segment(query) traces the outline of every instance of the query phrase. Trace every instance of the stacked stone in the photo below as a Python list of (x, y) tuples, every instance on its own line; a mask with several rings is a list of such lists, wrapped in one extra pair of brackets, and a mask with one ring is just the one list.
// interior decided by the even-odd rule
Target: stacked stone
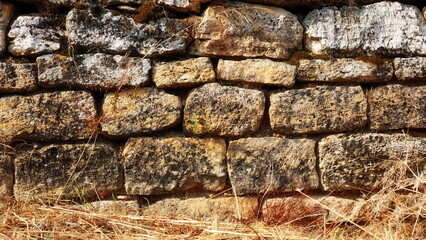
[[(182, 19), (166, 17), (140, 23), (134, 15), (111, 9), (133, 9), (145, 1), (50, 1), (68, 10), (67, 14), (34, 14), (17, 16), (11, 23), (14, 8), (12, 3), (3, 3), (0, 21), (0, 49), (3, 55), (14, 55), (0, 62), (0, 141), (5, 147), (0, 159), (0, 194), (23, 200), (49, 196), (73, 197), (117, 194), (138, 195), (171, 195), (192, 192), (210, 193), (230, 190), (240, 196), (308, 190), (337, 191), (380, 188), (387, 171), (402, 161), (419, 175), (426, 170), (426, 139), (415, 135), (401, 134), (401, 130), (425, 130), (426, 124), (426, 19), (416, 6), (385, 1), (362, 6), (340, 7), (345, 1), (250, 0), (264, 5), (234, 1), (209, 2), (200, 0), (175, 1), (157, 0), (157, 4), (183, 15), (200, 13), (202, 4), (208, 5), (201, 15)], [(331, 6), (310, 11), (302, 20), (282, 7), (294, 9), (306, 5), (318, 7)], [(265, 209), (292, 201), (301, 204), (298, 199), (272, 200), (265, 202)], [(249, 197), (244, 200), (253, 209), (258, 209), (257, 202)], [(247, 211), (246, 217), (253, 215), (255, 211)], [(355, 1), (360, 4), (378, 1)], [(34, 143), (22, 148), (22, 143)]]

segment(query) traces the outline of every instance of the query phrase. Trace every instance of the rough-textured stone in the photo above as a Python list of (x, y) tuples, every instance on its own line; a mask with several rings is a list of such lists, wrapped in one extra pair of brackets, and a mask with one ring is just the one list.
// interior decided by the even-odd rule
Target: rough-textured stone
[(138, 215), (140, 207), (137, 200), (126, 200), (126, 201), (114, 199), (115, 200), (106, 200), (90, 202), (85, 204), (80, 204), (64, 206), (64, 207), (69, 208), (75, 210), (81, 210), (86, 211), (91, 213), (95, 213), (99, 212), (105, 214), (111, 213), (115, 215)]
[(10, 21), (13, 16), (14, 10), (14, 5), (10, 3), (4, 2), (0, 2), (0, 55), (3, 55), (7, 49), (6, 39), (6, 35), (8, 27)]
[(270, 97), (271, 105), (269, 111), (270, 120), (272, 129), (277, 132), (287, 134), (315, 133), (347, 131), (363, 127), (367, 122), (367, 100), (360, 86), (319, 86), (311, 88), (294, 89), (272, 94)]
[(218, 64), (217, 71), (219, 79), (251, 83), (279, 86), (290, 87), (295, 83), (296, 73), (296, 66), (281, 62), (277, 62), (266, 59), (249, 59), (240, 61), (224, 60), (220, 59)]
[(393, 63), (394, 65), (396, 78), (401, 81), (418, 80), (426, 80), (426, 57), (415, 57), (411, 58), (398, 58), (394, 59)]
[(392, 63), (389, 61), (385, 61), (382, 63), (375, 63), (352, 59), (346, 58), (340, 58), (342, 59), (322, 60), (318, 59), (312, 60), (302, 60), (299, 62), (297, 78), (301, 81), (318, 82), (333, 82), (350, 83), (385, 82), (391, 80), (393, 73)]
[(184, 112), (184, 130), (188, 133), (199, 135), (239, 136), (255, 133), (260, 125), (263, 116), (265, 105), (265, 96), (261, 91), (229, 86), (222, 86), (217, 83), (210, 83), (193, 90), (189, 95), (186, 101)]
[(376, 55), (398, 56), (403, 55), (426, 55), (426, 22), (418, 8), (414, 6), (402, 4), (397, 2), (385, 1), (360, 7), (344, 7), (339, 9), (335, 7), (327, 7), (320, 10), (314, 10), (308, 14), (303, 23), (306, 29), (305, 34), (305, 42), (306, 48), (316, 54), (328, 54), (339, 57), (350, 57), (363, 54)]
[(320, 176), (324, 190), (340, 190), (357, 189), (362, 188), (367, 189), (379, 186), (385, 181), (386, 172), (391, 170), (394, 167), (401, 167), (406, 170), (406, 166), (401, 162), (405, 161), (417, 175), (426, 171), (426, 154), (424, 150), (426, 143), (426, 138), (413, 137), (403, 134), (389, 134), (370, 133), (366, 134), (354, 134), (349, 136), (342, 134), (329, 136), (321, 140), (318, 144)]
[(124, 91), (117, 93), (110, 93), (106, 95), (102, 108), (103, 112), (101, 123), (102, 133), (107, 136), (119, 138), (138, 135), (144, 133), (150, 133), (175, 126), (181, 122), (181, 114), (182, 104), (179, 97), (154, 88), (143, 88)]
[(227, 154), (228, 166), (228, 170), (232, 186), (237, 194), (241, 194), (290, 191), (317, 188), (319, 184), (319, 179), (315, 168), (316, 164), (315, 147), (316, 141), (307, 139), (286, 139), (274, 137), (267, 137), (263, 138), (245, 138), (230, 142)]
[(14, 167), (12, 155), (2, 152), (0, 152), (0, 199), (10, 197), (13, 195), (14, 173)]
[(242, 0), (248, 2), (266, 4), (275, 5), (283, 7), (292, 7), (290, 8), (299, 7), (317, 8), (321, 7), (328, 6), (340, 5), (346, 2), (346, 0)]
[(26, 92), (31, 91), (37, 88), (36, 65), (31, 63), (25, 64), (19, 64), (3, 62), (0, 62), (0, 92)]
[(196, 198), (183, 199), (173, 198), (169, 198), (158, 201), (148, 206), (143, 210), (142, 215), (153, 216), (159, 216), (163, 217), (183, 219), (187, 218), (197, 220), (209, 221), (216, 220), (222, 221), (251, 220), (256, 219), (258, 212), (258, 200), (254, 197), (240, 197), (236, 198), (232, 197), (218, 198), (211, 199), (207, 198), (198, 197)]
[(301, 47), (303, 28), (298, 21), (296, 16), (286, 10), (279, 8), (229, 1), (210, 5), (205, 11), (201, 22), (195, 29), (196, 32), (194, 45), (191, 49), (192, 53), (196, 55), (232, 56), (249, 57), (266, 57), (279, 59), (288, 58), (293, 51)]
[(18, 155), (15, 160), (15, 177), (14, 194), (17, 199), (23, 201), (40, 198), (59, 197), (95, 197), (102, 195), (106, 195), (123, 190), (123, 185), (122, 164), (114, 147), (108, 144), (97, 143), (92, 145), (80, 144), (49, 145), (41, 148), (27, 151)]
[(204, 189), (210, 191), (219, 191), (225, 189), (227, 176), (225, 159), (226, 149), (226, 145), (223, 139), (170, 138), (161, 139), (149, 138), (131, 138), (127, 142), (123, 151), (125, 170), (125, 186), (127, 194), (136, 195), (147, 195), (186, 191), (193, 189)]
[(46, 16), (46, 15), (40, 16), (34, 15), (32, 16), (19, 16), (12, 24), (8, 35), (10, 42), (8, 49), (11, 54), (18, 56), (37, 56), (46, 53), (52, 53), (61, 50), (61, 42), (64, 35), (63, 23), (64, 19), (62, 17), (53, 15)]
[(41, 93), (28, 96), (10, 96), (0, 98), (0, 142), (8, 142), (18, 140), (51, 141), (60, 140), (74, 140), (90, 138), (96, 131), (96, 110), (93, 96), (90, 93), (81, 91), (64, 91), (62, 92)]
[(129, 87), (138, 87), (145, 84), (149, 81), (149, 72), (151, 68), (151, 61), (148, 59), (132, 57), (125, 57), (118, 55), (110, 55), (99, 53), (94, 54), (84, 54), (73, 57), (68, 57), (60, 55), (46, 55), (37, 58), (39, 84), (44, 87), (54, 88), (61, 87), (76, 87), (97, 90), (113, 89)]
[(171, 9), (175, 11), (193, 13), (198, 13), (200, 12), (201, 2), (200, 0), (156, 0), (156, 3)]
[(103, 8), (96, 11), (93, 9), (74, 9), (69, 12), (66, 19), (66, 28), (68, 32), (68, 36), (72, 45), (87, 49), (103, 51), (116, 54), (133, 53), (148, 57), (179, 53), (184, 53), (188, 44), (189, 39), (186, 35), (185, 25), (182, 21), (175, 19), (164, 18), (144, 24), (138, 24), (133, 19), (114, 11), (108, 10)]
[(185, 87), (197, 85), (204, 83), (211, 82), (215, 80), (215, 74), (212, 63), (209, 58), (205, 57), (197, 58), (179, 61), (167, 62), (158, 62), (153, 70), (153, 80), (158, 88), (170, 88)]
[(377, 87), (371, 90), (368, 95), (369, 103), (370, 127), (375, 130), (409, 128), (426, 128), (426, 86), (413, 87), (394, 84), (393, 85), (389, 85)]
[(33, 3), (44, 2), (47, 4), (45, 5), (50, 4), (50, 7), (63, 6), (67, 7), (71, 7), (76, 6), (76, 7), (87, 6), (97, 6), (104, 7), (114, 5), (125, 4), (136, 5), (141, 4), (145, 1), (143, 0), (10, 0), (13, 1), (24, 2)]

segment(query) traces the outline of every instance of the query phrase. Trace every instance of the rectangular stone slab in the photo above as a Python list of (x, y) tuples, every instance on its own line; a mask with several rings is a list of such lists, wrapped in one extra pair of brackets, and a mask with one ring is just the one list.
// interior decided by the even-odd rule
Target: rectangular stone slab
[(367, 124), (367, 100), (360, 86), (318, 86), (309, 88), (287, 90), (282, 92), (275, 93), (270, 96), (271, 105), (269, 111), (269, 115), (272, 129), (276, 132), (286, 134), (296, 134), (334, 132), (349, 131), (361, 128)]
[(426, 57), (412, 57), (410, 58), (395, 58), (393, 62), (393, 63), (395, 70), (395, 74), (396, 78), (400, 81), (425, 81), (426, 79)]
[(95, 144), (67, 144), (61, 145), (53, 144), (18, 154), (15, 160), (15, 180), (14, 193), (17, 200), (26, 201), (41, 198), (50, 198), (54, 200), (60, 196), (64, 198), (81, 198), (88, 200), (113, 193), (117, 193), (123, 190), (123, 184), (122, 163), (118, 156), (115, 148), (110, 144), (99, 143)]
[(37, 77), (36, 68), (35, 64), (31, 63), (24, 63), (20, 64), (18, 63), (14, 63), (0, 62), (0, 92), (27, 92), (35, 90), (37, 87)]
[(238, 195), (245, 194), (255, 194), (269, 192), (284, 192), (307, 189), (316, 189), (319, 185), (318, 175), (315, 168), (316, 164), (315, 147), (316, 141), (308, 139), (286, 139), (274, 137), (266, 137), (264, 138), (243, 138), (229, 143), (227, 154), (228, 168), (230, 180), (234, 190)]
[(226, 186), (226, 163), (225, 159), (226, 149), (226, 145), (224, 139), (213, 139), (209, 138), (203, 139), (174, 137), (176, 138), (130, 138), (127, 142), (123, 151), (125, 170), (125, 186), (127, 194), (134, 195), (150, 195), (179, 192), (183, 192), (196, 189), (195, 190), (222, 191)]
[(376, 130), (400, 129), (403, 128), (426, 128), (426, 86), (420, 86), (416, 87), (393, 84), (391, 85), (382, 86), (374, 88), (368, 93), (370, 124), (370, 128)]
[(319, 163), (321, 182), (324, 190), (329, 191), (334, 191), (358, 189), (370, 189), (376, 187), (380, 187), (386, 179), (386, 172), (395, 167), (399, 167), (408, 173), (410, 172), (401, 161), (405, 161), (416, 174), (423, 174), (426, 170), (426, 154), (425, 149), (426, 143), (426, 139), (402, 134), (393, 134), (367, 133), (365, 134), (358, 134), (346, 135), (342, 134), (329, 136), (321, 140), (318, 145)]

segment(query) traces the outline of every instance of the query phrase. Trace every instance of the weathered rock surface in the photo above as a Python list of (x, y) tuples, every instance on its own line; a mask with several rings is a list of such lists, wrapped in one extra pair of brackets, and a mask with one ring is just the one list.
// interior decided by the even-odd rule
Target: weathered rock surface
[(108, 10), (103, 8), (96, 12), (95, 9), (74, 9), (69, 12), (66, 19), (66, 27), (71, 44), (75, 46), (82, 47), (86, 49), (95, 49), (106, 52), (116, 54), (135, 53), (146, 57), (157, 56), (179, 53), (184, 53), (189, 42), (189, 38), (186, 35), (185, 25), (182, 21), (175, 19), (164, 18), (144, 24), (138, 24), (131, 18), (114, 11)]
[(426, 57), (414, 57), (412, 58), (395, 58), (393, 62), (394, 65), (396, 78), (401, 81), (418, 80), (426, 80)]
[(396, 2), (385, 1), (360, 7), (343, 7), (339, 9), (335, 7), (327, 7), (320, 10), (314, 10), (308, 14), (303, 23), (306, 29), (305, 34), (305, 44), (306, 48), (316, 54), (327, 54), (339, 57), (351, 57), (364, 54), (387, 56), (399, 56), (426, 55), (426, 22), (421, 13), (417, 7)]
[(217, 83), (210, 83), (193, 90), (189, 95), (186, 101), (184, 112), (184, 130), (188, 133), (198, 135), (212, 135), (236, 137), (254, 133), (259, 127), (263, 116), (265, 105), (265, 96), (261, 91), (229, 86), (222, 86)]
[(0, 2), (0, 55), (3, 55), (7, 49), (6, 38), (7, 31), (8, 27), (10, 21), (13, 16), (14, 10), (14, 5), (10, 3), (6, 2)]
[(215, 72), (212, 64), (209, 58), (205, 57), (197, 58), (179, 61), (167, 62), (157, 62), (153, 70), (153, 80), (158, 88), (168, 88), (187, 87), (197, 85), (204, 83), (211, 82), (215, 80)]
[(284, 62), (277, 62), (266, 59), (250, 59), (238, 61), (226, 60), (221, 59), (218, 64), (217, 71), (219, 80), (220, 79), (231, 81), (243, 82), (278, 86), (291, 87), (295, 83), (296, 73), (296, 66), (288, 64)]
[(382, 185), (383, 181), (386, 181), (386, 172), (398, 167), (409, 172), (401, 161), (407, 161), (407, 163), (416, 174), (426, 171), (426, 154), (423, 147), (426, 146), (426, 138), (412, 137), (405, 134), (391, 134), (369, 133), (367, 134), (360, 134), (346, 135), (342, 134), (329, 136), (321, 140), (318, 145), (319, 153), (319, 165), (321, 181), (324, 189), (328, 191), (355, 189), (368, 189)]
[(393, 70), (392, 63), (388, 61), (376, 64), (377, 63), (368, 62), (347, 58), (339, 58), (341, 59), (323, 60), (319, 59), (309, 60), (300, 60), (299, 62), (297, 79), (301, 81), (316, 82), (331, 82), (352, 83), (385, 82), (391, 80), (393, 75)]
[(103, 112), (103, 116), (101, 122), (102, 133), (107, 136), (122, 138), (130, 136), (135, 136), (144, 133), (150, 133), (175, 126), (181, 122), (181, 114), (182, 104), (179, 97), (154, 88), (143, 88), (124, 91), (117, 93), (110, 93), (106, 95), (102, 108)]
[(89, 145), (81, 144), (48, 145), (39, 149), (30, 150), (18, 155), (15, 160), (15, 177), (14, 194), (16, 198), (21, 201), (25, 201), (40, 198), (52, 198), (61, 196), (66, 198), (79, 197), (97, 197), (97, 195), (102, 195), (122, 191), (123, 185), (122, 164), (113, 146), (108, 144), (102, 144), (98, 143)]
[(127, 194), (134, 195), (147, 195), (186, 191), (194, 189), (196, 190), (203, 189), (210, 191), (219, 191), (224, 189), (226, 185), (226, 175), (227, 177), (225, 156), (226, 152), (226, 145), (223, 139), (170, 138), (161, 139), (149, 138), (131, 138), (127, 142), (123, 151), (125, 170), (125, 186)]
[(295, 89), (275, 93), (270, 96), (271, 105), (269, 111), (270, 120), (272, 129), (277, 132), (287, 134), (319, 133), (330, 132), (349, 131), (363, 127), (367, 122), (367, 100), (360, 86), (318, 86), (313, 88)]
[(346, 2), (345, 0), (242, 0), (248, 2), (266, 4), (275, 5), (283, 7), (292, 7), (290, 8), (297, 7), (302, 7), (317, 8), (321, 7), (328, 6), (340, 5)]
[(413, 87), (394, 84), (393, 85), (389, 85), (377, 87), (371, 90), (368, 95), (369, 102), (370, 128), (376, 130), (410, 128), (426, 128), (426, 86)]
[(319, 183), (319, 179), (315, 169), (316, 163), (315, 147), (316, 141), (307, 139), (286, 139), (274, 137), (266, 137), (264, 138), (245, 138), (230, 142), (227, 154), (229, 176), (234, 190), (239, 195), (252, 193), (279, 192), (318, 188)]
[(1, 152), (0, 155), (0, 199), (11, 197), (13, 194), (14, 176), (14, 167), (12, 155)]
[(75, 6), (99, 6), (104, 7), (112, 5), (125, 4), (139, 4), (143, 3), (144, 0), (13, 0), (11, 1), (26, 2), (34, 3), (41, 2), (47, 2), (47, 4), (52, 4), (60, 6), (70, 7)]
[(247, 57), (264, 57), (280, 59), (289, 58), (292, 52), (301, 47), (303, 28), (298, 21), (296, 16), (286, 10), (279, 8), (229, 1), (226, 1), (221, 4), (213, 4), (208, 7), (203, 14), (202, 22), (195, 29), (196, 33), (194, 37), (195, 41), (191, 49), (192, 53), (198, 55), (232, 56)]
[(63, 207), (69, 208), (73, 210), (81, 210), (86, 211), (91, 213), (95, 213), (100, 212), (98, 213), (106, 214), (111, 213), (117, 215), (139, 215), (139, 205), (137, 200), (124, 200), (126, 201), (120, 200), (115, 199), (113, 200), (106, 200), (91, 202), (84, 204), (78, 204), (65, 206)]
[(38, 72), (38, 80), (40, 85), (44, 87), (54, 88), (61, 87), (75, 87), (96, 90), (115, 89), (129, 87), (138, 87), (145, 84), (149, 81), (149, 72), (151, 68), (151, 63), (150, 59), (131, 57), (125, 57), (118, 55), (112, 55), (98, 53), (94, 54), (84, 54), (73, 57), (68, 57), (60, 55), (46, 55), (37, 58)]
[(26, 92), (31, 91), (37, 88), (36, 65), (31, 63), (25, 64), (19, 64), (3, 62), (0, 62), (0, 92)]
[(48, 15), (34, 15), (30, 16), (19, 16), (12, 24), (8, 36), (10, 42), (8, 48), (9, 52), (13, 55), (20, 56), (36, 56), (47, 53), (52, 53), (60, 50), (64, 34), (63, 22), (64, 20), (62, 16)]
[(94, 98), (90, 93), (82, 91), (63, 91), (59, 92), (41, 93), (28, 96), (10, 96), (0, 98), (0, 142), (9, 142), (17, 140), (51, 141), (62, 140), (69, 140), (88, 139), (96, 132), (97, 126), (95, 125), (96, 113)]
[(200, 12), (201, 2), (200, 0), (156, 0), (156, 3), (176, 11), (188, 13), (198, 13)]
[(229, 221), (244, 220), (251, 220), (256, 219), (258, 212), (258, 202), (256, 197), (241, 197), (235, 198), (231, 197), (221, 198), (216, 198), (212, 199), (199, 197), (197, 198), (182, 199), (174, 198), (169, 198), (155, 202), (144, 209), (142, 215), (182, 219), (188, 218), (190, 219), (208, 221), (217, 220), (221, 221), (225, 220)]

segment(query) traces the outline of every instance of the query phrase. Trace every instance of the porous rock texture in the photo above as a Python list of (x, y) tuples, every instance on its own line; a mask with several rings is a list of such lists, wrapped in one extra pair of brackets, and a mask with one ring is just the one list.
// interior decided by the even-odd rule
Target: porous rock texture
[(224, 221), (229, 221), (252, 220), (256, 218), (258, 214), (258, 201), (256, 197), (231, 197), (215, 198), (196, 197), (185, 199), (173, 198), (169, 198), (158, 201), (142, 209), (142, 215), (151, 216), (161, 216), (169, 218), (186, 219), (192, 219), (200, 221), (211, 221), (215, 220)]
[(60, 50), (64, 35), (63, 18), (62, 16), (48, 15), (30, 15), (26, 16), (19, 16), (12, 24), (8, 33), (9, 40), (10, 42), (8, 48), (9, 52), (13, 55), (20, 56), (37, 56), (43, 54), (56, 52)]
[(318, 176), (315, 168), (316, 164), (315, 146), (316, 141), (308, 139), (286, 139), (275, 137), (267, 137), (263, 138), (243, 138), (229, 143), (227, 155), (229, 177), (234, 190), (238, 194), (254, 194), (270, 192), (282, 192), (317, 188), (319, 184)]
[(303, 28), (298, 21), (296, 16), (285, 10), (280, 8), (230, 1), (224, 1), (216, 4), (212, 4), (204, 11), (203, 16), (199, 25), (195, 27), (195, 41), (190, 52), (197, 55), (231, 56), (246, 57), (265, 57), (279, 59), (289, 58), (292, 52), (301, 47)]
[(426, 57), (414, 57), (410, 58), (395, 58), (393, 62), (395, 70), (395, 75), (398, 80), (403, 81), (414, 81), (419, 80), (423, 81), (426, 80)]
[(6, 39), (7, 31), (9, 24), (10, 21), (13, 16), (14, 12), (14, 5), (10, 3), (6, 2), (0, 2), (0, 55), (3, 55), (7, 49)]
[(152, 73), (153, 75), (153, 80), (158, 88), (170, 88), (187, 87), (197, 85), (204, 83), (211, 82), (215, 80), (215, 72), (212, 63), (208, 57), (201, 57), (184, 60), (175, 61), (169, 62), (158, 62), (156, 63)]
[(106, 195), (119, 192), (123, 190), (123, 185), (122, 164), (115, 149), (109, 144), (97, 143), (92, 145), (82, 144), (66, 144), (58, 145), (54, 144), (31, 150), (21, 153), (15, 158), (15, 177), (14, 194), (17, 199), (21, 201), (27, 201), (39, 198), (51, 198), (55, 199), (59, 197), (80, 197), (89, 199), (98, 195)]
[(52, 55), (45, 55), (37, 58), (38, 74), (38, 79), (39, 85), (50, 88), (69, 87), (75, 87), (93, 90), (97, 90), (114, 89), (130, 87), (138, 87), (146, 84), (149, 80), (149, 74), (151, 67), (151, 63), (150, 59), (98, 53), (94, 54), (87, 54), (77, 55), (73, 57), (68, 57), (56, 54)]
[(225, 156), (226, 152), (226, 145), (224, 139), (216, 139), (208, 138), (204, 139), (190, 138), (174, 137), (161, 139), (151, 138), (132, 138), (128, 140), (123, 151), (125, 171), (125, 186), (127, 194), (134, 195), (148, 195), (178, 192), (183, 192), (195, 189), (202, 189), (210, 191), (222, 191), (226, 186), (226, 175), (227, 177)]
[(104, 7), (113, 5), (124, 4), (135, 5), (143, 3), (144, 0), (13, 0), (11, 1), (30, 2), (34, 3), (41, 2), (46, 2), (46, 4), (61, 6), (68, 7), (77, 6), (99, 6)]
[(311, 11), (304, 20), (303, 24), (306, 29), (305, 34), (305, 45), (307, 49), (315, 54), (327, 54), (338, 57), (351, 57), (366, 54), (370, 55), (393, 56), (403, 56), (426, 55), (426, 21), (417, 7), (396, 2), (385, 1), (359, 7), (344, 7), (340, 8), (332, 7), (328, 7)]
[(329, 136), (321, 140), (318, 144), (320, 177), (323, 188), (327, 191), (329, 190), (370, 189), (375, 187), (379, 187), (389, 178), (395, 177), (400, 170), (411, 174), (407, 167), (408, 165), (416, 175), (420, 175), (426, 171), (426, 153), (424, 149), (426, 142), (425, 138), (414, 137), (404, 134), (394, 134), (367, 133), (347, 135), (343, 134)]
[[(203, 0), (156, 0), (156, 3), (165, 7), (179, 12), (192, 13), (199, 13), (200, 11), (201, 3)], [(204, 0), (204, 2), (206, 2), (209, 0)]]
[(269, 115), (272, 129), (277, 132), (285, 134), (294, 134), (313, 133), (334, 132), (354, 130), (363, 127), (367, 122), (367, 100), (360, 86), (319, 86), (300, 89), (293, 89), (275, 93), (270, 96), (271, 105), (269, 111)]
[(155, 88), (140, 88), (118, 92), (120, 93), (110, 93), (106, 95), (102, 107), (103, 114), (101, 120), (101, 127), (103, 135), (115, 138), (121, 138), (138, 135), (144, 133), (150, 133), (172, 127), (181, 122), (181, 114), (182, 104), (179, 97)]
[(99, 9), (74, 9), (69, 12), (66, 18), (66, 27), (69, 40), (72, 45), (86, 49), (102, 51), (115, 54), (121, 54), (132, 53), (147, 57), (175, 54), (176, 53), (184, 53), (189, 42), (189, 38), (185, 37), (187, 33), (185, 24), (181, 20), (167, 18), (163, 18), (143, 24), (136, 23), (133, 19), (117, 12), (103, 8)]
[(96, 131), (97, 125), (93, 124), (96, 120), (96, 111), (93, 95), (84, 91), (63, 91), (61, 92), (40, 93), (27, 96), (9, 96), (0, 98), (0, 142), (9, 142), (19, 140), (48, 141), (89, 139)]
[(329, 82), (352, 83), (384, 82), (391, 80), (393, 75), (392, 61), (385, 61), (381, 63), (375, 63), (347, 58), (337, 58), (339, 59), (325, 60), (318, 59), (310, 60), (300, 60), (299, 63), (297, 77), (299, 81), (318, 82)]
[(2, 152), (0, 152), (0, 200), (9, 197), (13, 196), (14, 174), (14, 172), (13, 155)]
[(188, 134), (203, 135), (210, 135), (236, 137), (254, 133), (259, 127), (263, 116), (265, 105), (265, 97), (262, 91), (257, 90), (247, 89), (231, 86), (222, 86), (217, 83), (210, 83), (202, 86), (191, 91), (186, 101), (184, 112), (184, 129)]
[(370, 128), (376, 130), (396, 129), (407, 128), (426, 128), (426, 86), (407, 86), (396, 84), (381, 86), (371, 89), (368, 94), (369, 104)]
[(0, 62), (0, 92), (29, 92), (35, 90), (37, 87), (37, 83), (36, 68), (35, 64), (31, 63), (21, 63), (23, 64), (16, 63)]
[(217, 68), (218, 78), (223, 80), (259, 84), (263, 84), (276, 86), (291, 87), (295, 83), (296, 73), (296, 66), (281, 62), (274, 61), (267, 59), (248, 59), (239, 61), (219, 59)]

